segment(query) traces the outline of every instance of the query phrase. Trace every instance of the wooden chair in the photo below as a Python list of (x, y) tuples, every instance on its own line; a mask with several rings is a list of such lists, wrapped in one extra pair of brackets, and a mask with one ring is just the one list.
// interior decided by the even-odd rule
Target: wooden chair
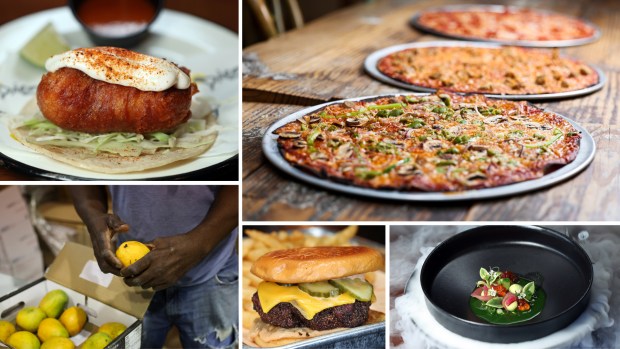
[[(266, 2), (268, 0), (247, 0), (264, 33), (269, 38), (275, 37), (286, 31), (284, 13), (282, 4), (282, 0), (271, 0), (271, 9)], [(297, 0), (284, 0), (287, 4), (289, 12), (292, 17), (292, 21), (295, 28), (303, 28), (304, 22), (301, 10)]]

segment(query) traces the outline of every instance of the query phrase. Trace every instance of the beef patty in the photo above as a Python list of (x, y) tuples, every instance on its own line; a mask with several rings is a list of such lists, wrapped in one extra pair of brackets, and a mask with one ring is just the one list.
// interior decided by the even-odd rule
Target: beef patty
[(362, 302), (357, 300), (353, 303), (332, 307), (324, 310), (318, 313), (310, 320), (306, 319), (297, 308), (295, 308), (292, 304), (283, 302), (278, 304), (266, 313), (263, 311), (257, 292), (252, 296), (253, 308), (257, 311), (263, 321), (272, 325), (285, 328), (306, 327), (316, 330), (327, 330), (340, 327), (356, 327), (364, 324), (368, 319), (368, 315), (371, 302)]

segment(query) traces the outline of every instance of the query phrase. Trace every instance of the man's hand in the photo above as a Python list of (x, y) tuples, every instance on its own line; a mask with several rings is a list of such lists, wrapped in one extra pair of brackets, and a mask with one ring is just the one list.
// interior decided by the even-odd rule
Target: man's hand
[(120, 271), (121, 276), (125, 277), (124, 282), (130, 286), (141, 286), (143, 289), (152, 288), (157, 291), (161, 290), (173, 285), (193, 267), (201, 261), (207, 254), (202, 244), (188, 234), (182, 234), (174, 236), (159, 238), (146, 245), (153, 249), (147, 254), (136, 262)]
[(92, 242), (95, 255), (100, 269), (104, 272), (119, 275), (122, 264), (115, 255), (115, 242), (117, 234), (128, 231), (129, 227), (117, 216), (113, 214), (108, 214), (108, 200), (106, 188), (102, 186), (83, 185), (85, 186), (76, 185), (68, 187), (73, 198), (75, 209), (87, 227)]
[(121, 276), (120, 270), (124, 267), (115, 254), (115, 250), (117, 234), (127, 232), (130, 227), (117, 216), (113, 214), (103, 214), (92, 217), (87, 227), (90, 234), (96, 259), (101, 270), (105, 273), (110, 273)]

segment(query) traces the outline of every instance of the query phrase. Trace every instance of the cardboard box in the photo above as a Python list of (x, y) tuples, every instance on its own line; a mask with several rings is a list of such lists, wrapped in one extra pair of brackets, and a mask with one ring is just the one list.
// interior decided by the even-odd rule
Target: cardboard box
[(96, 262), (92, 249), (69, 241), (61, 251), (46, 273), (45, 277), (22, 288), (12, 293), (0, 298), (0, 315), (2, 319), (14, 322), (18, 311), (25, 305), (37, 306), (39, 302), (46, 293), (55, 289), (63, 289), (69, 296), (69, 306), (77, 305), (85, 309), (88, 314), (88, 322), (84, 329), (77, 335), (70, 338), (78, 347), (105, 322), (121, 322), (127, 326), (127, 330), (108, 345), (105, 349), (139, 349), (141, 345), (141, 339), (142, 319), (153, 295), (153, 291), (147, 291), (137, 287), (130, 287), (125, 285), (121, 278), (108, 274), (101, 273)]

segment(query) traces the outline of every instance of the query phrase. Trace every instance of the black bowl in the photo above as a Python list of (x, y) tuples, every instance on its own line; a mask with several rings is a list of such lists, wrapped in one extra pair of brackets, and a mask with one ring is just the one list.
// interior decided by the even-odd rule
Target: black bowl
[[(507, 226), (487, 226), (474, 228), (456, 235), (437, 246), (429, 255), (421, 269), (421, 284), (429, 311), (439, 323), (451, 331), (466, 337), (488, 342), (511, 343), (532, 340), (546, 336), (565, 327), (577, 319), (588, 305), (593, 278), (592, 262), (584, 250), (569, 238), (555, 231), (541, 227)], [(538, 273), (542, 275), (542, 287), (547, 294), (546, 303), (540, 315), (528, 321), (511, 325), (500, 325), (488, 323), (474, 315), (469, 306), (470, 295), (479, 279), (479, 269), (481, 268), (498, 267), (503, 270), (510, 270), (518, 274)]]
[(156, 19), (163, 8), (164, 0), (149, 0), (155, 8), (155, 12), (153, 18), (148, 22), (146, 26), (139, 31), (133, 32), (130, 34), (122, 36), (106, 36), (94, 30), (82, 21), (78, 14), (78, 10), (80, 6), (85, 0), (68, 0), (68, 5), (75, 17), (85, 30), (92, 41), (99, 46), (111, 46), (129, 48), (137, 45), (147, 37), (149, 33), (149, 27)]

